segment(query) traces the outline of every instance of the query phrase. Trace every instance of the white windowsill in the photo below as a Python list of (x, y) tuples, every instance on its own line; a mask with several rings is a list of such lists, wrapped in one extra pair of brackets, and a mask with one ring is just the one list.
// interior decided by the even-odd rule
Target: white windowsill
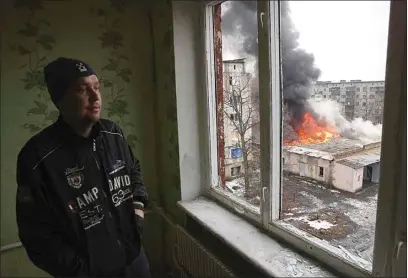
[(272, 277), (334, 277), (334, 275), (326, 270), (320, 265), (312, 260), (281, 244), (269, 236), (263, 233), (257, 228), (238, 216), (232, 213), (215, 202), (205, 197), (201, 197), (191, 201), (180, 201), (179, 206), (207, 229), (226, 243), (239, 253), (244, 258), (256, 266), (260, 268)]

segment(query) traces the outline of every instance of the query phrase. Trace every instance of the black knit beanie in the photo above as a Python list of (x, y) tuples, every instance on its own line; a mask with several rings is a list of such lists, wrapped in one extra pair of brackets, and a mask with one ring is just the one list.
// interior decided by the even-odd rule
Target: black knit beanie
[(82, 77), (86, 77), (92, 75), (96, 75), (93, 69), (86, 63), (82, 61), (74, 59), (68, 58), (60, 57), (50, 63), (44, 67), (44, 75), (46, 84), (52, 101), (56, 105), (61, 98), (66, 94), (67, 90), (76, 79)]

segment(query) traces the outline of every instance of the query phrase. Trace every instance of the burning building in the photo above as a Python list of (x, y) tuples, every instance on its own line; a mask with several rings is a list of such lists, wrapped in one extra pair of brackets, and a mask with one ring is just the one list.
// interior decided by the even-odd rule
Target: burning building
[(379, 139), (373, 140), (369, 143), (360, 139), (356, 136), (348, 138), (343, 136), (337, 127), (329, 124), (325, 121), (319, 121), (319, 118), (314, 116), (309, 112), (305, 112), (300, 122), (296, 124), (293, 130), (296, 136), (292, 137), (284, 136), (283, 145), (283, 170), (316, 180), (344, 191), (355, 192), (368, 185), (379, 182), (380, 148), (381, 144)]
[[(323, 115), (319, 109), (311, 104), (313, 88), (320, 76), (321, 72), (316, 66), (314, 56), (299, 47), (299, 35), (290, 17), (289, 1), (280, 1), (280, 8), (280, 33), (283, 101), (283, 149), (284, 169), (300, 175), (316, 179), (346, 191), (354, 192), (362, 188), (363, 184), (378, 183), (381, 127), (375, 127), (375, 132), (366, 133), (370, 127), (366, 123), (350, 122), (332, 107), (325, 109), (331, 113), (330, 117)], [(222, 16), (222, 28), (226, 39), (233, 45), (237, 55), (244, 57), (252, 57), (256, 60), (258, 56), (258, 50), (256, 40), (257, 30), (256, 1), (231, 1)], [(259, 133), (259, 126), (255, 125), (252, 131), (253, 135)], [(254, 143), (259, 142), (259, 138), (255, 138)], [(259, 90), (253, 90), (255, 96)], [(255, 76), (257, 76), (256, 67), (255, 65)]]

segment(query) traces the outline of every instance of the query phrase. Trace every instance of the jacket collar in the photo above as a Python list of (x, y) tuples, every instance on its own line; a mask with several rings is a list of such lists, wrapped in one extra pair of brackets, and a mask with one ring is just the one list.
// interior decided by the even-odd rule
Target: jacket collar
[(101, 132), (104, 128), (100, 121), (97, 122), (93, 125), (91, 133), (89, 137), (87, 138), (81, 136), (74, 132), (70, 125), (66, 123), (60, 115), (58, 119), (55, 124), (57, 128), (58, 132), (64, 141), (82, 142), (86, 142), (95, 139), (99, 136)]

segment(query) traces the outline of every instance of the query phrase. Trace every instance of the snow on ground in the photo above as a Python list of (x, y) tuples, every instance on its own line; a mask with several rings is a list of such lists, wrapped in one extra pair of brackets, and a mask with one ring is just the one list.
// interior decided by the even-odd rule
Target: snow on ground
[(239, 197), (243, 197), (245, 192), (244, 183), (243, 178), (238, 178), (231, 181), (227, 181), (226, 183), (226, 187), (230, 190), (229, 191), (233, 193)]
[(302, 177), (291, 175), (287, 175), (287, 180), (283, 182), (283, 206), (286, 210), (283, 213), (283, 219), (288, 222), (317, 236), (325, 239), (335, 246), (341, 246), (352, 253), (361, 257), (372, 263), (376, 216), (378, 185), (373, 185), (355, 194), (327, 188), (317, 182), (308, 180), (304, 182)]
[[(306, 223), (311, 227), (318, 230), (321, 229), (328, 229), (336, 225), (324, 220), (310, 220), (308, 216), (300, 216), (302, 217), (285, 218), (286, 222), (287, 221), (293, 220), (302, 221)], [(289, 215), (291, 213), (289, 213), (285, 215)]]
[[(355, 194), (328, 188), (318, 182), (291, 174), (284, 174), (282, 189), (283, 194), (282, 199), (282, 212), (283, 220), (297, 227), (329, 241), (333, 246), (340, 246), (354, 254), (359, 256), (372, 263), (377, 203), (378, 185), (373, 185)], [(244, 197), (244, 182), (242, 177), (234, 180), (226, 182), (227, 188), (238, 196)]]

